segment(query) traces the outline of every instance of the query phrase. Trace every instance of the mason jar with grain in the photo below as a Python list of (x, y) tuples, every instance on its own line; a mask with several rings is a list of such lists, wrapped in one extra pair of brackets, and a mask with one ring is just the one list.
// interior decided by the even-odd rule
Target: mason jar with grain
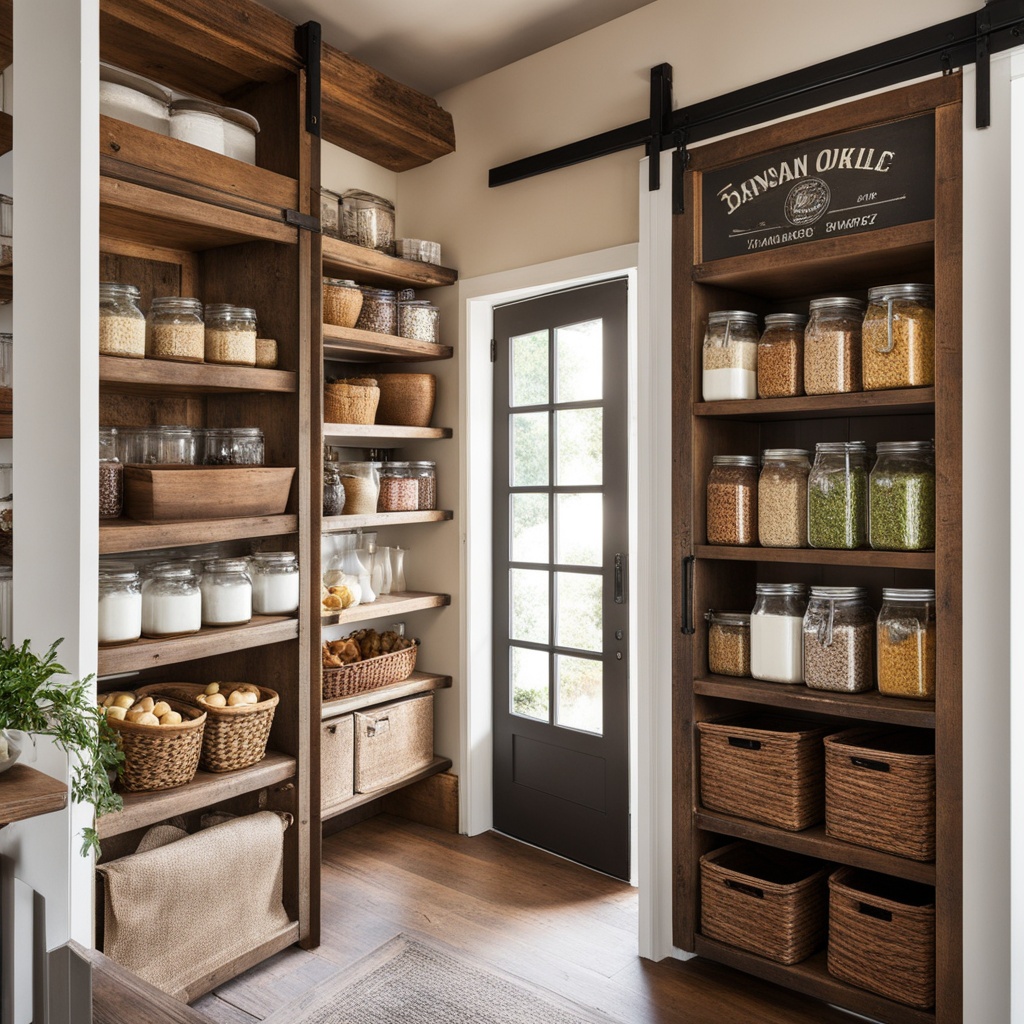
[(355, 328), (393, 336), (397, 334), (397, 295), (394, 290), (374, 288), (366, 286), (361, 288), (363, 300)]
[(800, 396), (803, 392), (803, 365), (804, 331), (808, 317), (797, 313), (767, 314), (764, 319), (765, 327), (758, 344), (757, 355), (757, 382), (758, 398)]
[(150, 358), (182, 362), (204, 362), (204, 327), (202, 303), (196, 298), (156, 297), (152, 302), (146, 325), (146, 355)]
[(398, 335), (403, 338), (435, 344), (439, 343), (439, 308), (428, 301), (411, 299), (399, 301), (397, 319)]
[(390, 200), (358, 189), (349, 189), (342, 193), (341, 211), (342, 235), (345, 241), (389, 254), (394, 254), (395, 224), (395, 206)]
[(709, 610), (705, 616), (708, 623), (708, 669), (713, 674), (744, 677), (750, 676), (750, 613), (735, 611), (723, 611)]
[(712, 466), (707, 483), (707, 543), (714, 544), (748, 546), (756, 543), (758, 514), (757, 509), (758, 470), (756, 457), (743, 455), (713, 455)]
[(818, 443), (815, 458), (808, 480), (808, 542), (811, 547), (822, 549), (853, 549), (864, 547), (868, 540), (868, 476), (869, 454), (864, 441)]
[(262, 466), (264, 462), (265, 439), (262, 430), (256, 427), (229, 427), (225, 428), (208, 428), (203, 431), (203, 465)]
[(146, 318), (139, 307), (140, 289), (132, 285), (116, 282), (101, 282), (99, 286), (99, 354), (144, 359), (146, 352)]
[(882, 588), (882, 603), (877, 622), (877, 675), (879, 692), (885, 695), (921, 699), (934, 699), (936, 683), (936, 623), (935, 590), (929, 589)]
[(435, 510), (437, 506), (437, 493), (436, 462), (427, 460), (409, 462), (410, 470), (417, 483), (418, 495), (417, 510)]
[(812, 300), (809, 305), (810, 317), (804, 332), (804, 392), (809, 395), (847, 393), (861, 390), (861, 336), (865, 303), (859, 299), (847, 297), (831, 297)]
[(804, 681), (809, 688), (828, 691), (852, 693), (868, 691), (874, 688), (873, 658), (875, 635), (875, 615), (867, 600), (867, 589), (858, 587), (812, 586), (803, 624), (803, 647)]
[(377, 512), (385, 512), (414, 511), (418, 509), (419, 484), (412, 472), (409, 462), (383, 462), (380, 467), (380, 477)]
[(757, 369), (758, 319), (755, 313), (737, 310), (709, 312), (702, 350), (702, 392), (704, 401), (753, 399), (757, 397)]
[(238, 307), (228, 304), (208, 304), (205, 308), (205, 357), (207, 362), (232, 365), (255, 366), (257, 327), (255, 310), (247, 307)]
[(864, 390), (871, 390), (928, 386), (934, 384), (934, 350), (935, 346), (934, 287), (922, 284), (898, 284), (871, 288), (868, 293), (868, 305), (862, 328), (862, 373)]
[(99, 435), (99, 518), (117, 518), (121, 515), (123, 496), (123, 465), (118, 457), (118, 430), (112, 428), (100, 428)]
[(935, 545), (935, 515), (936, 497), (934, 443), (929, 441), (879, 442), (876, 447), (877, 459), (869, 477), (869, 545), (876, 550), (915, 551), (932, 549)]
[(810, 470), (809, 451), (801, 449), (780, 449), (765, 449), (758, 486), (758, 538), (760, 545), (765, 547), (800, 548), (807, 546), (807, 489)]

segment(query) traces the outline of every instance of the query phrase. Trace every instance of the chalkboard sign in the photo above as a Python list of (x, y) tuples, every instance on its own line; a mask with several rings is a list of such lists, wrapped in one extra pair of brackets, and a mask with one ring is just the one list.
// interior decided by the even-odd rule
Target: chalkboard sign
[(704, 261), (931, 219), (934, 214), (934, 176), (935, 142), (934, 115), (928, 114), (790, 146), (702, 175), (702, 257)]

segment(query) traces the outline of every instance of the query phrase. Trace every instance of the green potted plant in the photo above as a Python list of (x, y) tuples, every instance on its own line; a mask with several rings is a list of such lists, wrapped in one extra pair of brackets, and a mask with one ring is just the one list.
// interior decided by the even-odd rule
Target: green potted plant
[[(122, 799), (112, 790), (112, 777), (123, 761), (115, 735), (107, 724), (102, 710), (93, 701), (90, 685), (92, 676), (69, 682), (62, 679), (68, 672), (56, 659), (56, 651), (63, 639), (57, 639), (42, 658), (33, 652), (27, 639), (20, 647), (0, 644), (0, 728), (51, 737), (56, 745), (71, 757), (71, 794), (74, 801), (92, 803), (97, 815), (122, 808)], [(100, 849), (96, 828), (83, 828), (82, 856)]]

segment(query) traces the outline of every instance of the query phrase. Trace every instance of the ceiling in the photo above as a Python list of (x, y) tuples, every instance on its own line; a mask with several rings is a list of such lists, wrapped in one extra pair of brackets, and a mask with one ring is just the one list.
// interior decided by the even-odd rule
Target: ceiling
[(648, 4), (653, 0), (343, 0), (263, 0), (264, 4), (298, 24), (311, 20), (321, 22), (325, 41), (395, 79), (432, 96), (570, 38)]

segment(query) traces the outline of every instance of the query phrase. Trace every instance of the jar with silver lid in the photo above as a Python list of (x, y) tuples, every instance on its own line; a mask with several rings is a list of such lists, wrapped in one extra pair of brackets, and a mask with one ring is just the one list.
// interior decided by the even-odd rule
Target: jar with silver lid
[(865, 390), (918, 387), (934, 385), (934, 350), (935, 346), (934, 287), (923, 284), (898, 284), (871, 288), (868, 292), (868, 307), (864, 317), (862, 332), (862, 364), (863, 386)]
[(707, 543), (715, 544), (748, 546), (756, 543), (758, 518), (757, 505), (758, 473), (756, 456), (741, 455), (715, 455), (712, 460), (712, 468), (707, 480), (706, 523)]
[(758, 540), (763, 547), (798, 548), (807, 546), (807, 489), (810, 470), (809, 451), (801, 449), (779, 449), (764, 450), (758, 486)]
[(380, 467), (380, 473), (377, 512), (415, 511), (418, 507), (419, 485), (411, 471), (409, 462), (383, 462)]
[(146, 357), (181, 362), (204, 362), (204, 327), (202, 303), (196, 298), (154, 297), (146, 323)]
[(146, 352), (146, 318), (139, 307), (140, 289), (132, 285), (116, 282), (101, 282), (99, 286), (99, 354), (143, 359)]
[(877, 622), (877, 667), (879, 692), (885, 695), (921, 699), (934, 699), (936, 687), (936, 595), (933, 589), (883, 588), (882, 603)]
[(226, 428), (207, 428), (203, 433), (204, 454), (203, 465), (261, 466), (264, 464), (265, 439), (262, 430), (256, 427), (228, 427)]
[(827, 691), (853, 693), (874, 689), (875, 614), (867, 602), (867, 589), (859, 587), (812, 586), (803, 624), (804, 683), (810, 688)]
[(341, 219), (342, 223), (342, 235), (345, 241), (389, 254), (394, 254), (395, 224), (395, 208), (392, 202), (382, 197), (357, 189), (349, 189), (342, 193)]
[(123, 466), (118, 457), (118, 432), (116, 428), (100, 428), (99, 435), (99, 518), (117, 518), (121, 515), (123, 498)]
[(763, 398), (800, 396), (803, 392), (803, 365), (804, 331), (808, 317), (797, 313), (777, 313), (765, 315), (764, 330), (758, 342), (757, 357), (757, 396)]
[(861, 367), (861, 344), (862, 326), (865, 304), (859, 299), (847, 297), (830, 297), (812, 300), (809, 305), (810, 317), (804, 332), (804, 391), (809, 395), (844, 393), (862, 390)]
[(750, 677), (750, 614), (745, 612), (709, 610), (705, 616), (708, 626), (708, 665), (710, 673), (738, 677)]
[(99, 646), (112, 646), (135, 642), (140, 638), (142, 626), (142, 603), (140, 574), (133, 566), (121, 563), (101, 566), (98, 582), (97, 638)]
[(757, 397), (757, 367), (758, 319), (756, 313), (734, 310), (709, 312), (703, 344), (702, 361), (702, 393), (705, 401), (752, 399)]
[(753, 678), (790, 684), (803, 683), (803, 654), (802, 631), (807, 602), (805, 585), (797, 583), (757, 583), (755, 604), (751, 614), (751, 674)]
[(246, 560), (241, 558), (222, 558), (208, 561), (204, 564), (200, 586), (202, 603), (202, 625), (207, 626), (222, 626), (241, 625), (250, 621), (253, 611), (253, 588), (251, 579), (248, 573)]
[(856, 549), (866, 545), (868, 538), (868, 477), (869, 453), (865, 442), (853, 441), (817, 443), (815, 458), (808, 481), (808, 542), (811, 547), (823, 549)]
[(394, 290), (373, 288), (368, 286), (361, 289), (363, 298), (362, 305), (355, 325), (357, 329), (395, 336), (397, 329), (397, 296)]
[(255, 309), (227, 304), (207, 304), (204, 311), (205, 323), (205, 358), (207, 362), (232, 365), (255, 366), (256, 358), (257, 323)]
[(144, 636), (155, 638), (181, 636), (198, 632), (202, 624), (202, 599), (198, 577), (187, 563), (173, 562), (152, 564), (142, 585), (142, 632)]
[(410, 470), (417, 483), (417, 491), (418, 495), (417, 510), (437, 510), (437, 500), (436, 463), (432, 461), (413, 461), (409, 463)]
[(411, 299), (399, 302), (397, 322), (398, 326), (398, 335), (403, 338), (435, 344), (439, 343), (439, 308), (428, 301)]
[(288, 615), (298, 611), (300, 583), (299, 567), (296, 555), (289, 551), (258, 552), (251, 558), (251, 573), (253, 589), (253, 610), (255, 614), (268, 615)]
[(936, 493), (934, 443), (929, 441), (879, 442), (876, 448), (877, 458), (869, 477), (869, 543), (874, 550), (916, 551), (934, 549), (936, 536), (935, 517)]

